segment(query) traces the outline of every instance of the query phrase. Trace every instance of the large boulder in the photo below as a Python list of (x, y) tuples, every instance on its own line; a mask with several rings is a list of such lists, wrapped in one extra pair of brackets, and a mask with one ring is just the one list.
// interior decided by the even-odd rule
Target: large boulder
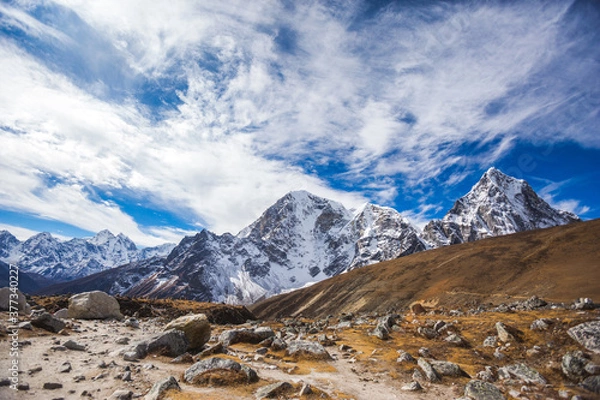
[(186, 383), (199, 384), (201, 385), (208, 384), (215, 386), (223, 386), (231, 384), (246, 383), (253, 383), (259, 380), (258, 376), (254, 370), (248, 367), (230, 359), (215, 357), (202, 360), (189, 367), (184, 373), (183, 378)]
[(157, 354), (172, 357), (176, 357), (185, 353), (189, 347), (189, 343), (184, 332), (176, 329), (172, 329), (161, 334), (151, 339), (148, 343), (147, 348), (147, 352), (151, 354)]
[(90, 292), (80, 293), (73, 296), (69, 299), (68, 314), (68, 318), (89, 319), (106, 319), (110, 318), (123, 319), (123, 316), (120, 311), (120, 307), (118, 301), (113, 297), (101, 291), (94, 291)]
[(505, 400), (505, 398), (501, 391), (494, 385), (490, 383), (482, 381), (476, 380), (472, 380), (466, 384), (464, 393), (465, 397), (476, 400)]
[(300, 340), (296, 340), (290, 342), (287, 349), (287, 355), (296, 358), (310, 359), (323, 360), (327, 360), (332, 359), (330, 355), (325, 349), (322, 345), (316, 342)]
[(228, 346), (237, 343), (251, 343), (256, 344), (268, 338), (275, 336), (275, 334), (271, 328), (267, 327), (258, 327), (254, 329), (245, 328), (239, 329), (234, 329), (225, 331), (220, 335), (219, 340), (223, 345)]
[(600, 353), (600, 321), (590, 321), (578, 325), (569, 329), (568, 332), (569, 336), (570, 336), (584, 347), (589, 350), (595, 353)]
[(189, 347), (192, 349), (199, 349), (210, 340), (211, 334), (211, 326), (205, 314), (195, 314), (181, 317), (174, 320), (165, 326), (164, 330), (176, 329), (184, 332), (186, 337), (189, 342)]
[(33, 317), (31, 321), (31, 324), (36, 327), (52, 332), (57, 333), (66, 327), (65, 322), (55, 317), (51, 314), (45, 311), (38, 314)]
[[(0, 288), (0, 311), (16, 311), (10, 307), (12, 303), (12, 305), (17, 307), (19, 313), (28, 315), (31, 311), (31, 307), (27, 302), (24, 294), (18, 290), (13, 289), (8, 287)], [(17, 295), (15, 299), (15, 294)], [(11, 299), (13, 301), (11, 304)], [(14, 302), (16, 299), (16, 303)]]

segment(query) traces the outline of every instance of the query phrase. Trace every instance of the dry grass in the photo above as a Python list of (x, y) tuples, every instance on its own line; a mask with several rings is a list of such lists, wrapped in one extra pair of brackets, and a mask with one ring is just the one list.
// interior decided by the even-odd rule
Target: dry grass
[(526, 298), (535, 294), (548, 300), (569, 302), (579, 297), (600, 298), (600, 271), (597, 266), (600, 255), (600, 219), (541, 230), (525, 232), (427, 251), (357, 269), (321, 282), (310, 287), (270, 298), (250, 307), (259, 318), (266, 319), (296, 315), (301, 311), (304, 316), (317, 317), (344, 312), (383, 312), (406, 309), (411, 303), (418, 301), (431, 305), (453, 307), (468, 307), (474, 303), (494, 303), (509, 302), (513, 299)]

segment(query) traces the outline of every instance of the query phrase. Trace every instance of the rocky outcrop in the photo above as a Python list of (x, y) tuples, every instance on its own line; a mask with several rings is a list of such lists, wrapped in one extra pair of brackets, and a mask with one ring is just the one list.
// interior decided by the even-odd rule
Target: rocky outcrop
[(600, 353), (600, 321), (592, 321), (580, 324), (568, 330), (568, 334), (575, 340), (584, 347), (589, 350), (595, 353)]
[(288, 356), (299, 359), (307, 359), (326, 360), (331, 359), (331, 356), (325, 349), (321, 344), (315, 342), (302, 340), (294, 340), (289, 343), (286, 352)]
[(25, 295), (17, 289), (12, 289), (9, 287), (0, 288), (0, 311), (13, 311), (18, 310), (19, 313), (27, 315), (31, 312), (31, 308), (26, 299)]
[(172, 321), (165, 326), (165, 330), (175, 329), (183, 331), (189, 343), (190, 349), (199, 349), (207, 342), (208, 342), (211, 336), (211, 326), (205, 314), (196, 314), (194, 315), (189, 315), (178, 318)]
[(238, 383), (253, 383), (258, 381), (258, 376), (254, 370), (233, 360), (215, 357), (199, 361), (185, 371), (183, 377), (185, 382), (195, 384), (209, 384), (219, 386)]
[(85, 319), (104, 319), (111, 318), (122, 319), (123, 317), (120, 311), (120, 307), (118, 301), (113, 297), (101, 291), (93, 291), (74, 295), (69, 299), (68, 314), (68, 318)]

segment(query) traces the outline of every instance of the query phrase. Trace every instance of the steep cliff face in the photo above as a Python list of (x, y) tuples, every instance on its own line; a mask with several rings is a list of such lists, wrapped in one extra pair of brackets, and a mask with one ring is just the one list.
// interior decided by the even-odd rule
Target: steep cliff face
[(538, 196), (527, 182), (506, 175), (494, 168), (490, 168), (470, 192), (456, 201), (454, 205), (442, 219), (431, 221), (423, 230), (422, 237), (431, 247), (475, 241), (483, 238), (504, 235), (524, 231), (562, 225), (581, 220), (577, 216), (571, 213), (555, 209)]

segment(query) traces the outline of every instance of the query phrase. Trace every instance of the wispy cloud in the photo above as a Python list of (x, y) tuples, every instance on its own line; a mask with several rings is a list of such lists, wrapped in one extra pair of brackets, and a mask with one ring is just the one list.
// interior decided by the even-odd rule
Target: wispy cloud
[[(465, 164), (474, 166), (455, 171), (446, 183), (459, 182), (480, 165), (488, 165), (508, 154), (516, 138), (527, 141), (571, 140), (584, 146), (600, 148), (599, 136), (587, 128), (598, 125), (600, 96), (597, 35), (581, 29), (583, 12), (570, 2), (444, 2), (407, 6), (397, 2), (365, 15), (366, 2), (345, 2), (341, 7), (317, 1), (289, 3), (276, 1), (242, 2), (163, 0), (100, 1), (58, 0), (43, 3), (45, 14), (73, 15), (62, 28), (35, 16), (40, 5), (25, 0), (0, 6), (0, 23), (38, 38), (43, 51), (30, 51), (8, 33), (0, 37), (0, 156), (0, 203), (2, 207), (58, 219), (94, 232), (105, 227), (126, 233), (139, 243), (149, 245), (185, 234), (170, 227), (141, 226), (114, 201), (94, 199), (89, 190), (124, 190), (154, 205), (190, 219), (190, 225), (205, 225), (218, 232), (239, 230), (288, 190), (305, 189), (356, 206), (368, 199), (386, 203), (408, 190), (419, 191), (441, 174)], [(81, 67), (65, 72), (46, 53), (55, 48), (55, 40), (68, 50), (89, 48)], [(431, 211), (426, 198), (413, 218), (420, 220)], [(336, 164), (335, 170), (319, 176), (324, 165)], [(334, 190), (339, 179), (348, 190)], [(464, 144), (474, 144), (467, 155)]]

